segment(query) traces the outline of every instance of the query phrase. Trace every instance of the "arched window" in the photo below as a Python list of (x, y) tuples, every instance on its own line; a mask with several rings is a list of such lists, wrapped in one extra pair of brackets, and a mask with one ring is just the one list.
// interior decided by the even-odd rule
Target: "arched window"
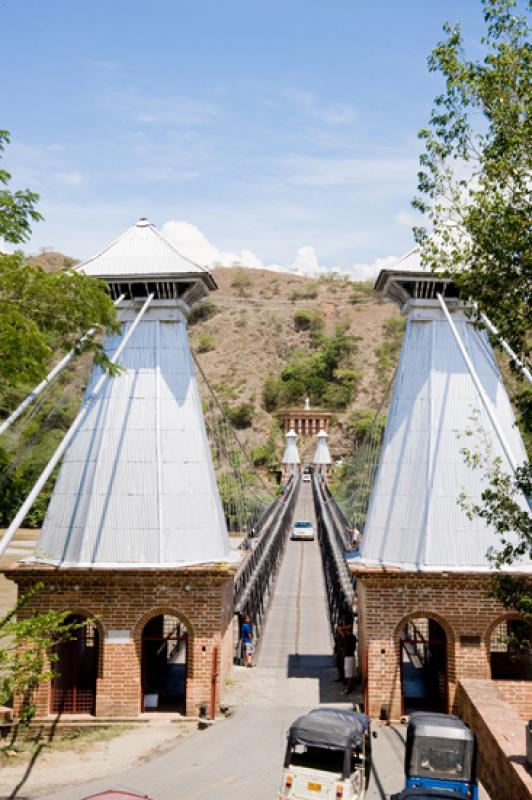
[(532, 680), (532, 649), (522, 645), (524, 629), (524, 623), (518, 619), (505, 619), (495, 626), (491, 634), (489, 645), (491, 678), (501, 680)]
[(418, 617), (408, 620), (402, 629), (400, 640), (400, 660), (403, 713), (407, 714), (416, 711), (431, 711), (447, 713), (448, 708), (447, 645), (446, 635), (442, 626), (435, 619)]

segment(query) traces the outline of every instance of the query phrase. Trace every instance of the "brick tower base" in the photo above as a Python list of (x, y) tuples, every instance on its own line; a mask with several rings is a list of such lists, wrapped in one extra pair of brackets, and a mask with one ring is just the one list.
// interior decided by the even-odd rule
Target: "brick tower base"
[(397, 720), (403, 715), (401, 668), (401, 632), (408, 621), (419, 617), (434, 620), (444, 630), (446, 642), (446, 661), (443, 679), (446, 683), (447, 708), (442, 710), (450, 712), (454, 709), (456, 688), (459, 681), (466, 678), (490, 679), (490, 639), (495, 627), (506, 619), (517, 616), (508, 613), (496, 599), (490, 596), (490, 576), (484, 574), (414, 573), (379, 570), (361, 566), (353, 567), (358, 589), (358, 617), (359, 655), (364, 687), (367, 713), (378, 717), (384, 709), (390, 719)]
[[(26, 615), (36, 611), (65, 610), (94, 619), (99, 635), (99, 644), (95, 710), (96, 717), (136, 717), (142, 710), (141, 662), (142, 634), (144, 627), (152, 618), (164, 614), (177, 617), (187, 629), (186, 716), (197, 716), (202, 706), (210, 710), (214, 684), (216, 688), (215, 708), (219, 707), (232, 664), (233, 649), (233, 571), (222, 564), (172, 570), (109, 570), (57, 569), (19, 564), (4, 574), (18, 584), (19, 596), (40, 581), (45, 588), (38, 592), (21, 613)], [(51, 711), (51, 684), (40, 686), (34, 698), (38, 718), (47, 717)]]

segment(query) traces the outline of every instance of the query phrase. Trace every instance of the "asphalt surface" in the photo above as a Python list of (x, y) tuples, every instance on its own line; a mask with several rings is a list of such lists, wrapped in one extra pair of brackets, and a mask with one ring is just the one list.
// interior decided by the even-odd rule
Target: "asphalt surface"
[[(353, 697), (342, 695), (342, 685), (335, 682), (336, 674), (331, 657), (332, 645), (318, 541), (305, 542), (289, 541), (279, 574), (267, 622), (257, 656), (257, 665), (252, 669), (234, 668), (234, 684), (229, 690), (227, 700), (234, 712), (230, 719), (218, 721), (207, 730), (195, 732), (164, 753), (156, 756), (128, 772), (46, 794), (52, 800), (76, 800), (107, 789), (120, 789), (146, 794), (155, 800), (200, 800), (208, 798), (219, 800), (275, 800), (280, 783), (287, 728), (296, 717), (321, 704), (352, 707)], [(376, 726), (378, 738), (373, 741), (374, 768), (367, 797), (371, 800), (382, 800), (403, 787), (403, 729)], [(310, 484), (303, 483), (295, 518), (315, 521)], [(72, 772), (75, 781), (75, 763)]]

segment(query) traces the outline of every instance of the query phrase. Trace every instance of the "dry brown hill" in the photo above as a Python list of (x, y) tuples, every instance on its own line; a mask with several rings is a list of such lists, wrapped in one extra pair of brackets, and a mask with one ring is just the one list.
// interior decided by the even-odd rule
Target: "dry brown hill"
[[(307, 279), (293, 274), (241, 268), (216, 268), (213, 273), (220, 289), (210, 296), (217, 312), (210, 318), (190, 325), (190, 339), (198, 360), (219, 397), (231, 406), (250, 401), (255, 407), (252, 427), (238, 433), (250, 450), (261, 443), (272, 427), (274, 416), (264, 409), (262, 399), (263, 384), (266, 376), (278, 374), (296, 348), (310, 348), (310, 333), (297, 330), (294, 317), (298, 310), (318, 311), (324, 319), (324, 334), (332, 333), (336, 324), (342, 321), (348, 325), (350, 333), (360, 338), (352, 366), (363, 375), (348, 409), (336, 412), (333, 420), (331, 447), (334, 456), (346, 456), (351, 448), (344, 424), (352, 408), (378, 408), (389, 382), (396, 359), (398, 332), (386, 326), (390, 319), (400, 317), (395, 305), (382, 302), (368, 284), (354, 284), (345, 278), (324, 276), (318, 279)], [(200, 353), (205, 335), (212, 337), (209, 343), (214, 349)], [(307, 449), (312, 449), (315, 443), (307, 443)]]
[[(252, 403), (255, 409), (250, 427), (238, 432), (239, 438), (250, 452), (265, 441), (275, 422), (275, 414), (265, 410), (262, 398), (264, 381), (269, 376), (277, 376), (296, 349), (312, 349), (310, 332), (296, 329), (295, 314), (299, 311), (317, 312), (323, 320), (323, 334), (331, 334), (338, 323), (347, 324), (350, 333), (360, 338), (350, 365), (362, 374), (350, 406), (334, 413), (330, 443), (333, 456), (344, 457), (349, 454), (351, 437), (345, 424), (353, 408), (377, 408), (386, 392), (397, 356), (401, 333), (400, 328), (389, 328), (389, 320), (399, 318), (395, 306), (383, 302), (373, 291), (370, 284), (355, 283), (337, 275), (327, 275), (311, 279), (292, 274), (238, 267), (226, 268), (218, 267), (212, 271), (219, 287), (209, 298), (211, 318), (192, 320), (190, 331), (191, 344), (199, 362), (220, 401), (231, 409), (242, 403)], [(75, 265), (77, 261), (61, 253), (48, 251), (28, 259), (48, 272)], [(314, 442), (301, 441), (302, 456), (310, 457)], [(280, 456), (283, 442), (279, 435), (276, 441)], [(89, 376), (85, 361), (84, 367), (85, 379)]]

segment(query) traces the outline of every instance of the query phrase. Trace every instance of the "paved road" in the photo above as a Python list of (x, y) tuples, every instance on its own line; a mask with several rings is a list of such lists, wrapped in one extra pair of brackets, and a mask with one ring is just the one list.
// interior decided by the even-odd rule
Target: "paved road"
[[(52, 800), (75, 800), (105, 789), (124, 789), (148, 794), (156, 800), (201, 800), (211, 798), (218, 800), (275, 800), (280, 780), (287, 727), (297, 716), (320, 704), (346, 705), (332, 665), (331, 644), (319, 547), (315, 542), (288, 542), (254, 670), (235, 667), (234, 683), (227, 698), (235, 712), (230, 719), (218, 722), (206, 731), (194, 733), (168, 751), (126, 773), (45, 795)], [(368, 800), (381, 800), (402, 787), (402, 729), (380, 728), (374, 744), (375, 770), (367, 796)], [(310, 484), (303, 484), (296, 513), (298, 519), (314, 519)]]

